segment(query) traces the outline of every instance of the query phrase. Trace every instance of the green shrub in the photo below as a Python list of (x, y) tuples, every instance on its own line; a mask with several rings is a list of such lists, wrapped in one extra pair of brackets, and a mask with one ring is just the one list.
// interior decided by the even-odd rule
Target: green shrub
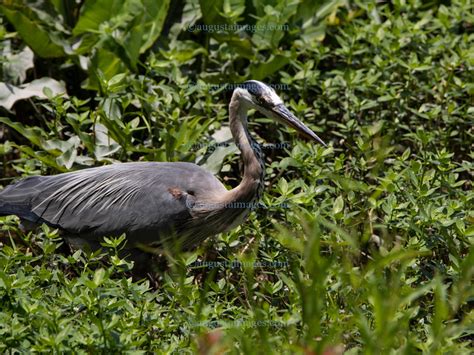
[[(106, 240), (108, 254), (66, 253), (56, 231), (45, 228), (26, 235), (19, 230), (17, 217), (1, 217), (0, 282), (0, 349), (5, 352), (139, 352), (324, 353), (404, 353), (467, 354), (472, 352), (474, 250), (472, 174), (473, 6), (470, 1), (397, 1), (390, 3), (333, 1), (315, 2), (268, 1), (264, 2), (187, 0), (180, 5), (167, 1), (86, 1), (81, 5), (66, 1), (4, 1), (0, 6), (0, 70), (4, 83), (0, 92), (1, 182), (4, 186), (22, 176), (55, 173), (121, 161), (194, 161), (218, 174), (229, 188), (235, 187), (241, 177), (236, 146), (212, 148), (212, 144), (226, 142), (229, 85), (253, 78), (281, 86), (277, 90), (292, 111), (329, 143), (328, 149), (299, 141), (293, 132), (254, 114), (249, 125), (259, 142), (284, 143), (284, 149), (265, 149), (267, 184), (262, 207), (253, 211), (245, 224), (202, 245), (195, 251), (164, 258), (154, 280), (133, 281), (129, 272), (131, 265), (117, 256), (124, 239)], [(248, 25), (256, 31), (210, 32), (211, 25)], [(38, 90), (38, 81), (50, 89)], [(283, 30), (262, 31), (265, 26)], [(68, 96), (56, 94), (67, 89)]]

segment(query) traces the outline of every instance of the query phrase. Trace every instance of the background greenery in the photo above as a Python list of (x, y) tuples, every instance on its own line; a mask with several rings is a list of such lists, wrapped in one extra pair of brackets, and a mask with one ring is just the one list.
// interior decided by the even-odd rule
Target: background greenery
[[(277, 90), (292, 111), (329, 143), (329, 149), (299, 141), (294, 132), (255, 114), (249, 125), (260, 143), (286, 143), (284, 149), (266, 147), (267, 179), (263, 207), (255, 210), (245, 225), (207, 242), (194, 252), (161, 258), (154, 280), (132, 281), (129, 271), (131, 265), (115, 256), (124, 239), (106, 241), (110, 256), (66, 253), (57, 232), (44, 227), (36, 233), (22, 234), (16, 217), (1, 217), (0, 282), (0, 351), (11, 353), (30, 351), (81, 352), (235, 353), (376, 354), (398, 353), (465, 354), (472, 353), (473, 328), (474, 221), (472, 185), (474, 24), (472, 1), (397, 0), (390, 3), (369, 1), (227, 0), (124, 0), (1, 0), (0, 7), (0, 129), (1, 184), (6, 185), (23, 176), (51, 174), (119, 161), (195, 161), (216, 173), (229, 188), (237, 186), (241, 172), (236, 146), (212, 146), (229, 140), (226, 110), (231, 91), (226, 85), (254, 79), (281, 86)], [(233, 24), (285, 29), (215, 32), (199, 30), (199, 26)]]

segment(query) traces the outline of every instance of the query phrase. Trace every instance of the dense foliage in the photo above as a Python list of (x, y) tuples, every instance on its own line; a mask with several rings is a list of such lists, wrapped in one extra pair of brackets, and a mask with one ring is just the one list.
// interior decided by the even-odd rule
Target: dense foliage
[(51, 174), (121, 161), (194, 161), (215, 172), (230, 189), (238, 184), (241, 170), (237, 148), (230, 142), (226, 109), (233, 84), (253, 78), (274, 85), (290, 109), (330, 145), (326, 148), (299, 140), (292, 131), (255, 114), (249, 123), (257, 140), (265, 144), (267, 187), (262, 204), (241, 227), (207, 242), (194, 252), (159, 257), (154, 280), (132, 280), (129, 263), (116, 255), (125, 240), (106, 239), (107, 254), (69, 253), (55, 231), (45, 227), (35, 233), (22, 233), (17, 217), (1, 217), (0, 280), (0, 352), (38, 351), (108, 353), (121, 351), (271, 353), (392, 353), (468, 354), (472, 352), (474, 277), (472, 165), (473, 129), (474, 6), (469, 0), (443, 1), (400, 0), (392, 2), (305, 1), (109, 0), (37, 0), (3, 0), (0, 4), (0, 126), (1, 185), (5, 186), (24, 175)]

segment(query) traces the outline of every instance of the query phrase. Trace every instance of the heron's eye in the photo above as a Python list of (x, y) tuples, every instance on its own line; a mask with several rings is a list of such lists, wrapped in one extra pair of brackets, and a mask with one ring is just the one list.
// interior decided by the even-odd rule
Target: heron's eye
[(266, 102), (265, 101), (262, 97), (256, 97), (256, 99), (255, 97), (256, 101), (259, 105), (264, 106)]

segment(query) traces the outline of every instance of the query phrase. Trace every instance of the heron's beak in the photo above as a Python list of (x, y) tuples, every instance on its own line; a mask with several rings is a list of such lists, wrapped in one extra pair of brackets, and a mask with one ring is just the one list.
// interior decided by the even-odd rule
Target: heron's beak
[(286, 108), (282, 103), (271, 108), (271, 112), (280, 120), (287, 125), (293, 128), (300, 133), (306, 137), (321, 144), (326, 147), (327, 146), (322, 139), (321, 139), (310, 129)]

